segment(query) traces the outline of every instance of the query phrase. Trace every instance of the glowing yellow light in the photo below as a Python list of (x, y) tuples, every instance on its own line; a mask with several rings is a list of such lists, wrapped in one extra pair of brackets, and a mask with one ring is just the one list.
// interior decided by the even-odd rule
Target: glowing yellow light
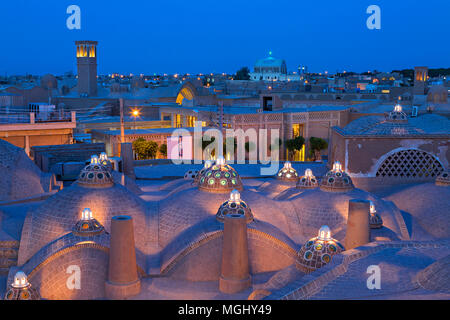
[(20, 271), (15, 274), (14, 279), (12, 286), (16, 288), (24, 288), (28, 286), (29, 285), (26, 274), (24, 272)]
[(223, 156), (219, 156), (218, 158), (217, 156), (216, 165), (220, 165), (221, 166), (225, 165), (226, 162), (224, 157)]
[(93, 241), (82, 241), (75, 244), (78, 245), (91, 244), (95, 244), (95, 242)]
[(342, 171), (342, 164), (338, 161), (336, 161), (333, 165), (333, 169), (331, 169), (335, 172)]
[(402, 106), (400, 104), (396, 104), (398, 105), (395, 105), (394, 110), (396, 112), (402, 112)]
[(238, 190), (234, 189), (235, 190), (232, 190), (230, 194), (230, 199), (228, 199), (232, 202), (239, 204), (240, 202), (240, 194)]
[(93, 215), (92, 212), (90, 208), (84, 208), (82, 212), (82, 216), (81, 220), (91, 220), (93, 219)]
[(95, 155), (91, 156), (91, 158), (90, 163), (93, 164), (97, 164), (99, 163), (99, 159), (97, 155)]
[(306, 169), (305, 172), (305, 176), (310, 178), (313, 177), (313, 174), (311, 169)]
[(319, 229), (318, 238), (320, 240), (326, 241), (331, 240), (331, 231), (329, 227), (325, 225)]
[(131, 111), (131, 115), (136, 118), (136, 117), (140, 116), (140, 111), (137, 109), (132, 109)]
[(103, 161), (101, 162), (108, 160), (108, 157), (106, 153), (104, 152), (102, 152), (99, 157), (100, 161)]
[(370, 201), (370, 212), (371, 214), (375, 214), (376, 212), (375, 206), (374, 205), (372, 201)]
[(284, 164), (283, 168), (284, 168), (288, 169), (292, 167), (292, 165), (290, 161), (286, 161)]

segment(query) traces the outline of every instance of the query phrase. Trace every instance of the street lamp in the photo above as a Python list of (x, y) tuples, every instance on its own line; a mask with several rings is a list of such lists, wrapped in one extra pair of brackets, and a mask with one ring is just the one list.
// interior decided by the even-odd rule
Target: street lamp
[(136, 125), (136, 118), (140, 116), (140, 110), (138, 109), (132, 109), (131, 111), (131, 115), (134, 119), (134, 122), (135, 132), (137, 128)]

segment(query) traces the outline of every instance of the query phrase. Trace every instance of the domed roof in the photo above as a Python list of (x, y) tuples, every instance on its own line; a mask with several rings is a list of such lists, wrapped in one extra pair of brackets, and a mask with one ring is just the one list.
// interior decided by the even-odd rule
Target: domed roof
[[(112, 164), (107, 155), (106, 152), (102, 152), (98, 157), (98, 163), (99, 163), (104, 166), (110, 171), (113, 169)], [(91, 157), (91, 163), (92, 161), (92, 157), (96, 158), (95, 157), (95, 155)]]
[(40, 296), (37, 290), (33, 288), (29, 282), (25, 273), (20, 271), (15, 274), (13, 282), (10, 285), (8, 290), (5, 295), (5, 300), (40, 300)]
[(72, 231), (75, 235), (82, 236), (91, 236), (99, 234), (103, 232), (104, 232), (104, 228), (93, 216), (92, 212), (90, 208), (87, 208), (83, 209), (81, 218), (74, 226), (72, 230)]
[(241, 191), (243, 187), (240, 177), (237, 173), (231, 166), (226, 164), (223, 157), (219, 157), (214, 165), (207, 169), (205, 171), (199, 181), (199, 190), (216, 193), (228, 193), (235, 189)]
[(204, 164), (204, 167), (199, 171), (194, 179), (194, 183), (198, 184), (205, 171), (213, 165), (213, 162), (210, 160), (206, 160)]
[(351, 178), (342, 170), (342, 166), (338, 160), (333, 165), (333, 169), (326, 173), (326, 174), (321, 180), (320, 184), (320, 188), (325, 191), (332, 192), (346, 192), (354, 189), (354, 187)]
[(377, 229), (381, 228), (383, 224), (383, 220), (382, 219), (376, 211), (374, 203), (370, 200), (370, 206), (369, 221), (369, 225), (371, 229)]
[(277, 179), (280, 180), (288, 182), (297, 182), (298, 178), (298, 174), (297, 172), (292, 166), (291, 162), (287, 161), (284, 164), (283, 168), (281, 168), (277, 174)]
[(446, 170), (444, 170), (436, 179), (435, 184), (439, 186), (450, 186), (450, 170), (448, 169)]
[[(99, 163), (110, 173), (112, 181), (119, 183), (124, 186), (129, 190), (137, 195), (141, 195), (143, 193), (139, 186), (136, 184), (135, 180), (129, 177), (123, 173), (113, 169), (113, 164), (106, 153), (102, 152), (98, 157), (95, 155), (91, 156), (91, 163)], [(103, 185), (102, 181), (98, 178), (98, 174), (95, 179), (97, 183), (93, 183), (93, 181), (89, 181), (90, 183), (88, 185), (97, 187)], [(104, 185), (111, 185), (107, 180), (109, 180), (108, 175), (109, 174), (105, 174), (105, 181)]]
[(386, 199), (394, 202), (399, 209), (412, 215), (414, 221), (415, 221), (427, 232), (434, 237), (439, 238), (448, 238), (450, 233), (450, 214), (442, 214), (448, 211), (450, 204), (450, 188), (439, 186), (433, 183), (422, 183), (424, 184), (415, 185), (401, 190), (390, 195)]
[(86, 187), (100, 188), (104, 188), (111, 187), (114, 183), (112, 176), (109, 171), (108, 168), (101, 164), (99, 158), (95, 155), (91, 157), (91, 162), (84, 168), (82, 170), (77, 180), (77, 183)]
[(408, 119), (406, 114), (407, 113), (403, 112), (402, 106), (399, 104), (397, 104), (391, 112), (389, 112), (387, 119), (391, 122), (407, 122)]
[[(145, 236), (146, 214), (147, 208), (145, 202), (122, 185), (113, 183), (109, 186), (101, 185), (101, 187), (95, 187), (82, 183), (75, 182), (70, 186), (60, 191), (47, 199), (38, 207), (29, 213), (30, 217), (27, 220), (31, 221), (27, 232), (23, 231), (21, 245), (19, 252), (19, 258), (20, 262), (24, 262), (41, 248), (53, 240), (73, 230), (74, 225), (79, 221), (83, 209), (90, 208), (98, 222), (107, 230), (109, 230), (112, 216), (127, 214), (132, 216), (135, 221), (134, 225), (136, 238), (136, 247), (144, 251)], [(25, 224), (24, 229), (27, 229)]]
[(298, 269), (306, 273), (309, 273), (324, 266), (331, 261), (333, 256), (345, 250), (341, 243), (331, 237), (331, 232), (328, 226), (324, 225), (319, 229), (318, 236), (308, 240), (298, 253), (298, 259), (296, 265)]
[(317, 179), (313, 174), (312, 170), (310, 169), (306, 169), (304, 175), (300, 177), (297, 183), (296, 188), (303, 189), (310, 189), (318, 187), (319, 184)]
[(417, 273), (418, 274), (414, 277), (414, 281), (418, 284), (423, 288), (430, 291), (450, 293), (450, 255), (448, 255), (442, 258), (441, 258), (424, 269)]
[(345, 231), (347, 227), (349, 200), (356, 199), (372, 200), (381, 216), (388, 220), (385, 221), (395, 234), (399, 234), (400, 230), (394, 217), (391, 207), (385, 204), (383, 200), (379, 199), (367, 192), (356, 188), (346, 192), (331, 192), (325, 191), (320, 188), (306, 190), (288, 200), (294, 209), (290, 218), (290, 225), (295, 226), (292, 224), (298, 225), (298, 231), (304, 240), (315, 232), (323, 225), (328, 225), (337, 239), (342, 240), (345, 235)]
[(199, 171), (197, 170), (189, 170), (185, 173), (184, 178), (186, 180), (195, 180), (195, 179), (198, 175)]
[(241, 200), (239, 191), (233, 190), (230, 194), (230, 199), (224, 202), (220, 207), (216, 215), (217, 220), (223, 222), (226, 215), (245, 215), (247, 223), (253, 221), (253, 215), (250, 208), (245, 201)]
[(422, 115), (418, 117), (408, 118), (400, 105), (396, 105), (393, 110), (384, 117), (380, 116), (365, 116), (354, 120), (342, 129), (337, 129), (346, 135), (357, 135), (394, 136), (412, 136), (434, 134), (450, 134), (450, 121), (444, 117), (436, 115)]
[(271, 52), (269, 52), (269, 56), (268, 57), (257, 60), (254, 66), (255, 67), (280, 67), (286, 65), (285, 60), (272, 57)]
[(5, 201), (19, 199), (33, 196), (44, 192), (41, 181), (43, 174), (30, 158), (26, 154), (22, 148), (17, 147), (0, 138), (0, 201)]

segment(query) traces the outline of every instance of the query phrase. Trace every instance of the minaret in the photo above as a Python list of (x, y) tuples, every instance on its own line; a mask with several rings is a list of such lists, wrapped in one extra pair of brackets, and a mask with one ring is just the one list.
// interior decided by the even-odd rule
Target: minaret
[(75, 41), (77, 49), (77, 58), (78, 80), (78, 84), (77, 88), (79, 95), (97, 96), (97, 47), (98, 41)]

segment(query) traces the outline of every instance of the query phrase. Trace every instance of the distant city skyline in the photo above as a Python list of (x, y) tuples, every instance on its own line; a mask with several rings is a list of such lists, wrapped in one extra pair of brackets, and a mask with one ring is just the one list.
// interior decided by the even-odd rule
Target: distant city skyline
[[(251, 71), (256, 60), (267, 56), (271, 50), (274, 57), (285, 59), (289, 71), (295, 71), (299, 65), (307, 65), (310, 72), (325, 72), (347, 71), (362, 72), (370, 70), (389, 71), (423, 65), (433, 68), (446, 68), (450, 66), (450, 44), (447, 40), (447, 34), (450, 29), (450, 2), (437, 0), (421, 1), (416, 0), (404, 1), (354, 1), (345, 3), (327, 0), (320, 3), (309, 3), (280, 0), (274, 1), (245, 2), (232, 0), (218, 4), (201, 0), (194, 3), (178, 1), (151, 2), (129, 1), (125, 4), (117, 1), (97, 1), (93, 3), (86, 0), (68, 1), (42, 1), (36, 2), (22, 0), (0, 3), (0, 27), (3, 31), (3, 48), (0, 52), (0, 75), (27, 74), (41, 75), (46, 73), (61, 74), (68, 71), (76, 72), (75, 40), (99, 40), (98, 51), (99, 74), (119, 73), (124, 74), (224, 73), (231, 74), (246, 65)], [(381, 30), (369, 30), (366, 26), (367, 15), (366, 8), (374, 3), (381, 8)], [(66, 27), (67, 7), (76, 3), (81, 9), (81, 30), (70, 30)]]

